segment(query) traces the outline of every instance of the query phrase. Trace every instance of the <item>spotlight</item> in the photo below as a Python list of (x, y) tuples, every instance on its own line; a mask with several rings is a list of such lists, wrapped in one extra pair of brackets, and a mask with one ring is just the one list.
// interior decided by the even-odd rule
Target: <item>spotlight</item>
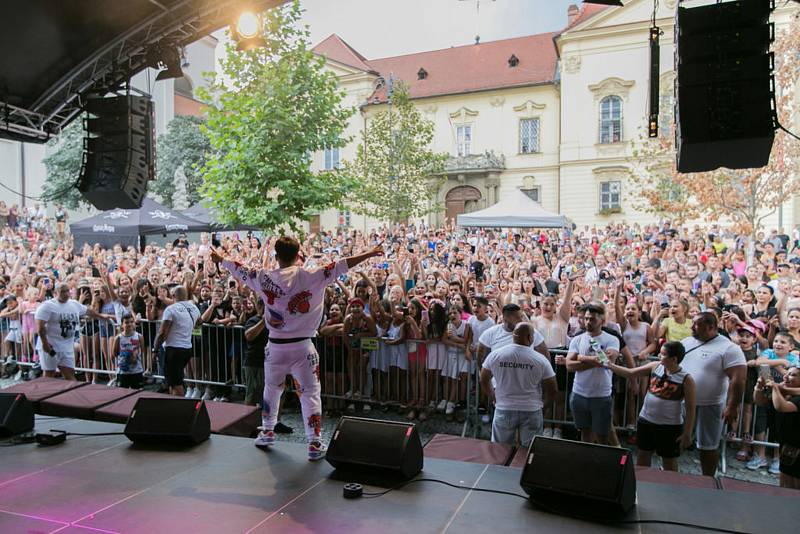
[(231, 25), (231, 36), (237, 43), (237, 48), (242, 51), (260, 47), (266, 47), (266, 42), (262, 35), (263, 19), (260, 15), (250, 11), (244, 11), (239, 16), (235, 24)]
[(175, 47), (170, 47), (162, 50), (161, 58), (158, 65), (163, 69), (156, 77), (156, 81), (174, 78), (180, 78), (184, 76), (181, 66), (181, 59), (180, 54)]
[(249, 11), (245, 11), (239, 16), (236, 27), (237, 34), (246, 39), (250, 39), (256, 36), (260, 28), (260, 17)]

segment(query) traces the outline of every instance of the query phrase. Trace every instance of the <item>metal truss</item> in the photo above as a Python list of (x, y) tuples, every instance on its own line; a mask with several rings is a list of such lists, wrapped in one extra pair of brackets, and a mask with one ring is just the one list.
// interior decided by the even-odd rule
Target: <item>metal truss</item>
[(19, 140), (41, 143), (56, 135), (82, 111), (87, 95), (102, 94), (119, 89), (127, 83), (132, 76), (150, 66), (147, 51), (159, 43), (179, 47), (185, 46), (232, 22), (239, 10), (244, 9), (263, 10), (283, 3), (287, 0), (148, 0), (160, 9), (84, 59), (48, 89), (27, 109), (0, 102), (0, 130), (5, 130), (4, 136)]

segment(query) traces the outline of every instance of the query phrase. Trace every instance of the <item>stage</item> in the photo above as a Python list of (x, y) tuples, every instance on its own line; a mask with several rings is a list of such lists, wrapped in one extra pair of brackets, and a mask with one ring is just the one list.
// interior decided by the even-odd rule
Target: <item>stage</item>
[[(343, 481), (332, 478), (333, 469), (326, 461), (308, 463), (304, 445), (281, 443), (268, 452), (254, 448), (251, 439), (213, 434), (209, 440), (191, 449), (163, 451), (134, 446), (123, 436), (69, 436), (65, 444), (49, 447), (28, 444), (0, 447), (0, 533), (176, 532), (333, 532), (337, 533), (520, 532), (610, 532), (622, 528), (635, 532), (661, 533), (691, 531), (687, 528), (655, 524), (603, 525), (548, 514), (517, 497), (456, 489), (430, 482), (415, 483), (381, 497), (346, 501), (342, 496)], [(664, 519), (755, 533), (791, 532), (798, 499), (791, 497), (638, 482), (638, 505), (627, 519)], [(519, 468), (427, 458), (421, 477), (441, 479), (459, 485), (521, 493)], [(37, 432), (53, 429), (87, 433), (122, 431), (121, 424), (37, 416)], [(364, 491), (376, 491), (381, 488), (367, 487)]]

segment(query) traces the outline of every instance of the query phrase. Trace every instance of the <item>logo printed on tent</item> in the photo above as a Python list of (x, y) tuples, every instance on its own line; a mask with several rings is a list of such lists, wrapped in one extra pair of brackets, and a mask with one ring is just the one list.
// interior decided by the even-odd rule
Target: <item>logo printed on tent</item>
[(130, 211), (126, 210), (115, 210), (108, 213), (103, 216), (104, 219), (120, 219), (122, 218), (127, 219), (130, 215)]
[(100, 225), (92, 225), (94, 226), (92, 228), (94, 232), (103, 233), (115, 233), (115, 227), (110, 225), (104, 224)]
[(161, 219), (168, 220), (173, 218), (177, 219), (178, 217), (169, 212), (161, 210), (150, 211), (149, 214), (153, 219)]
[(165, 225), (165, 229), (168, 231), (188, 231), (189, 227), (187, 225), (183, 224), (173, 224), (169, 225)]

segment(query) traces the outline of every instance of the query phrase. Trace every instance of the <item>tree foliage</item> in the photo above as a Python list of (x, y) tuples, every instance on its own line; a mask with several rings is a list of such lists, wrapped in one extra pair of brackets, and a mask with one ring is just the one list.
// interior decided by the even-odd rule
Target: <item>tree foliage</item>
[(391, 108), (379, 112), (366, 123), (354, 161), (345, 163), (345, 172), (361, 179), (361, 186), (348, 197), (355, 205), (355, 211), (378, 219), (399, 222), (441, 209), (432, 201), (443, 180), (442, 175), (448, 155), (435, 153), (429, 148), (433, 139), (435, 126), (433, 122), (424, 118), (411, 101), (407, 86), (401, 82), (395, 82), (393, 91)]
[(194, 205), (201, 200), (200, 188), (202, 181), (200, 170), (205, 164), (211, 155), (211, 144), (207, 135), (202, 130), (202, 126), (206, 123), (205, 119), (194, 116), (175, 116), (172, 121), (168, 124), (167, 133), (159, 136), (157, 142), (157, 177), (150, 187), (151, 191), (159, 196), (167, 206), (172, 207), (175, 190), (175, 183), (174, 179), (177, 169), (182, 166), (186, 177), (186, 197), (190, 205)]
[(83, 141), (84, 133), (80, 120), (75, 120), (62, 131), (60, 135), (49, 142), (49, 146), (53, 149), (52, 153), (44, 158), (43, 162), (46, 169), (46, 177), (41, 198), (44, 202), (58, 202), (69, 209), (90, 206), (76, 187), (80, 172), (83, 154)]
[(327, 147), (344, 146), (348, 140), (341, 137), (354, 110), (342, 107), (343, 92), (339, 90), (334, 74), (324, 71), (324, 60), (309, 50), (309, 29), (300, 25), (301, 9), (296, 2), (264, 13), (263, 35), (268, 46), (243, 52), (230, 43), (220, 64), (221, 74), (212, 80), (208, 90), (197, 91), (208, 104), (208, 121), (204, 129), (214, 150), (201, 171), (204, 181), (200, 192), (225, 222), (252, 224), (267, 230), (278, 230), (286, 226), (298, 230), (300, 221), (325, 208), (340, 206), (344, 194), (355, 184), (341, 172), (313, 172), (310, 166), (312, 154)]
[[(634, 152), (634, 162), (631, 181), (638, 185), (642, 208), (650, 213), (668, 214), (678, 220), (701, 216), (707, 220), (727, 219), (731, 221), (736, 231), (754, 236), (761, 228), (765, 219), (773, 215), (789, 196), (800, 192), (800, 177), (797, 172), (800, 161), (800, 143), (779, 130), (776, 134), (768, 164), (762, 168), (733, 170), (723, 168), (708, 172), (683, 174), (677, 172), (675, 160), (674, 135), (653, 139), (643, 140)], [(800, 18), (794, 16), (789, 28), (779, 33), (774, 48), (776, 61), (777, 111), (780, 124), (789, 125), (797, 112), (796, 81), (800, 72)]]

